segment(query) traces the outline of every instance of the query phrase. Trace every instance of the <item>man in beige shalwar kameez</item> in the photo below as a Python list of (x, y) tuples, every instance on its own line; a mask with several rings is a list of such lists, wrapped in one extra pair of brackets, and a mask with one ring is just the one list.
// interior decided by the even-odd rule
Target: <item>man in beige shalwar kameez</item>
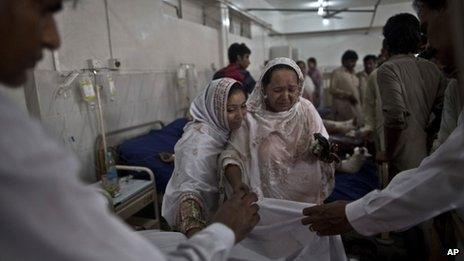
[(358, 119), (358, 121), (362, 121), (361, 104), (360, 82), (354, 70), (358, 57), (355, 51), (349, 50), (342, 55), (342, 66), (333, 71), (331, 83), (329, 90), (333, 97), (333, 101), (334, 119), (337, 121), (345, 121), (354, 118)]

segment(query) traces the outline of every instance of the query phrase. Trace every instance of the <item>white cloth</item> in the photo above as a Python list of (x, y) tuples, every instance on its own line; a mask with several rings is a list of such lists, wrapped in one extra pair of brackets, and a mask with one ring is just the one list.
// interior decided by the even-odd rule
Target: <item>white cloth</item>
[(303, 88), (308, 94), (310, 96), (312, 96), (315, 90), (315, 86), (312, 80), (308, 75), (304, 75), (304, 79)]
[(431, 155), (423, 160), (418, 168), (404, 171), (396, 175), (387, 187), (383, 191), (375, 190), (362, 198), (351, 203), (346, 206), (346, 214), (349, 221), (355, 230), (364, 235), (373, 235), (385, 231), (400, 230), (414, 225), (455, 208), (463, 218), (464, 208), (464, 125), (461, 112), (461, 119), (456, 129), (444, 143)]
[(444, 95), (444, 101), (440, 129), (437, 135), (437, 139), (434, 141), (433, 147), (433, 151), (441, 145), (449, 136), (453, 132), (457, 125), (459, 114), (463, 107), (462, 97), (459, 84), (456, 79), (451, 79), (449, 82)]
[(190, 110), (194, 120), (185, 127), (183, 136), (177, 143), (174, 149), (175, 153), (175, 168), (167, 186), (162, 205), (162, 215), (171, 226), (178, 228), (179, 222), (179, 208), (181, 200), (187, 195), (194, 198), (201, 205), (205, 221), (209, 222), (212, 216), (217, 210), (219, 199), (217, 169), (217, 158), (224, 149), (230, 132), (227, 123), (227, 101), (229, 90), (238, 81), (228, 78), (222, 78), (211, 82), (202, 93), (197, 96), (193, 102)]
[(313, 206), (315, 204), (302, 203), (284, 200), (266, 198), (258, 203), (260, 207), (259, 213), (261, 217), (260, 222), (248, 236), (248, 237), (234, 247), (230, 253), (229, 260), (251, 260), (255, 261), (262, 260), (316, 260), (320, 261), (327, 260), (346, 260), (346, 257), (340, 236), (320, 237), (315, 233), (310, 231), (301, 224), (302, 210), (307, 207)]
[(104, 198), (95, 188), (84, 185), (78, 178), (79, 163), (74, 155), (63, 148), (45, 133), (39, 123), (31, 120), (12, 103), (0, 95), (0, 149), (2, 153), (0, 164), (0, 206), (2, 210), (0, 217), (0, 260), (64, 260), (68, 261), (95, 260), (127, 261), (132, 260), (223, 260), (234, 243), (234, 233), (224, 225), (218, 224), (209, 227), (198, 234), (169, 254), (163, 255), (159, 249), (125, 225), (116, 217), (108, 211)]
[[(247, 103), (248, 112), (241, 128), (232, 134), (228, 147), (221, 155), (220, 162), (223, 173), (226, 165), (237, 165), (241, 170), (243, 181), (250, 186), (259, 198), (268, 197), (311, 203), (321, 203), (330, 193), (333, 188), (334, 182), (333, 174), (334, 170), (332, 165), (323, 162), (313, 155), (310, 149), (314, 133), (320, 133), (324, 136), (329, 137), (320, 117), (311, 102), (301, 97), (303, 78), (301, 71), (294, 61), (288, 58), (277, 58), (270, 61), (265, 68)], [(266, 110), (265, 98), (263, 92), (262, 79), (266, 72), (276, 65), (286, 65), (293, 69), (298, 75), (300, 97), (290, 110), (282, 112), (273, 112)], [(230, 186), (226, 186), (226, 191), (230, 192)], [(220, 174), (223, 181), (225, 176)]]

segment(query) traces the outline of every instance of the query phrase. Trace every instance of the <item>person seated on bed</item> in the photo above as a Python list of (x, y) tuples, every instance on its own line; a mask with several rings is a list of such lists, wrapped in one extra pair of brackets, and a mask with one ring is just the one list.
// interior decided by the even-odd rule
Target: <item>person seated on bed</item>
[(328, 135), (322, 120), (314, 106), (309, 100), (302, 98), (303, 75), (297, 64), (289, 58), (277, 58), (270, 61), (265, 68), (247, 104), (248, 113), (241, 128), (232, 134), (230, 142), (227, 148), (221, 155), (219, 163), (222, 170), (219, 180), (224, 180), (226, 195), (243, 190), (247, 191), (250, 186), (260, 199), (264, 197), (319, 204), (323, 202), (325, 198), (329, 196), (334, 185), (334, 165), (324, 161), (313, 153), (315, 137), (324, 139), (327, 144)]
[(196, 97), (189, 110), (194, 120), (185, 127), (183, 136), (177, 143), (174, 149), (175, 153), (175, 166), (173, 174), (167, 186), (162, 205), (162, 215), (173, 229), (181, 232), (190, 237), (197, 232), (206, 227), (218, 208), (219, 192), (217, 177), (217, 161), (218, 157), (225, 147), (231, 132), (240, 128), (242, 120), (246, 113), (246, 94), (240, 83), (230, 78), (223, 78), (213, 81)]

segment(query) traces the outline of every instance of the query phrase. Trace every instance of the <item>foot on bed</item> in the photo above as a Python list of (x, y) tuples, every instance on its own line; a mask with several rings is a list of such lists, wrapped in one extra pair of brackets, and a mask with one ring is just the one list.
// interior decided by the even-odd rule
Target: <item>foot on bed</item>
[(175, 155), (171, 153), (163, 152), (162, 152), (158, 154), (161, 161), (167, 163), (173, 163), (175, 159)]

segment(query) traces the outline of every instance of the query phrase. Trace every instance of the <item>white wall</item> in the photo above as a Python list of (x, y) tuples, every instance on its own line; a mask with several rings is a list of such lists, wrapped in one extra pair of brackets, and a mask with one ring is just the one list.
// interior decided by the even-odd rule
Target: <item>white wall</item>
[(378, 55), (380, 52), (382, 40), (382, 32), (381, 28), (377, 28), (370, 31), (369, 35), (366, 35), (364, 30), (356, 31), (333, 33), (325, 33), (314, 35), (299, 35), (287, 36), (287, 39), (290, 45), (299, 49), (299, 55), (300, 59), (305, 60), (310, 57), (315, 57), (318, 61), (319, 66), (328, 70), (332, 70), (333, 68), (341, 65), (341, 57), (344, 52), (349, 49), (355, 50), (359, 55), (358, 67), (362, 67), (362, 59), (365, 55), (370, 54)]
[[(198, 74), (198, 82), (194, 87), (194, 91), (201, 89), (213, 76), (212, 64), (219, 68), (219, 33), (216, 29), (183, 19), (162, 14), (161, 0), (108, 0), (109, 16), (113, 56), (122, 60), (122, 70), (112, 73), (117, 89), (116, 101), (110, 101), (104, 97), (104, 118), (108, 131), (119, 129), (161, 119), (167, 123), (178, 117), (186, 106), (177, 83), (175, 73), (180, 63), (194, 63)], [(73, 149), (84, 165), (80, 175), (84, 180), (91, 181), (95, 179), (94, 143), (99, 131), (96, 111), (89, 108), (82, 100), (76, 80), (67, 97), (57, 95), (58, 86), (64, 79), (61, 73), (54, 71), (52, 55), (46, 51), (44, 59), (33, 73), (32, 79), (27, 86), (29, 98), (33, 98), (32, 104), (38, 103), (32, 114), (41, 118), (51, 134)], [(104, 0), (80, 0), (76, 9), (72, 9), (70, 1), (65, 4), (65, 9), (56, 17), (62, 40), (62, 45), (58, 52), (58, 59), (61, 70), (65, 73), (86, 68), (86, 59), (93, 58), (105, 62), (110, 56), (110, 52), (105, 14)], [(268, 47), (274, 43), (286, 42), (282, 37), (271, 39), (267, 36), (267, 31), (258, 25), (252, 24), (252, 39), (229, 35), (230, 42), (245, 42), (252, 50), (252, 64), (249, 69), (257, 77), (262, 64), (268, 56)], [(192, 9), (189, 15), (194, 15), (196, 9)]]

